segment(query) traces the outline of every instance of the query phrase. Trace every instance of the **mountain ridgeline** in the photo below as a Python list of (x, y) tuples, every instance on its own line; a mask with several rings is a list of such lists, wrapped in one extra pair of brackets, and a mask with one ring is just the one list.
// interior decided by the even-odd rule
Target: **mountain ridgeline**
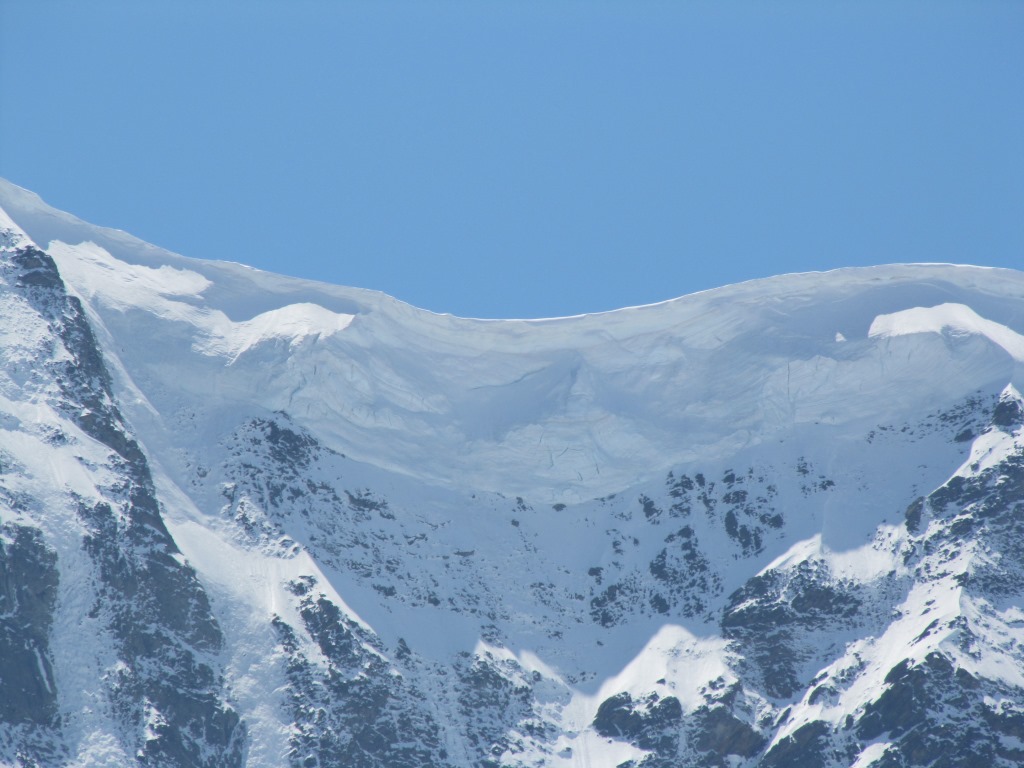
[(0, 765), (354, 768), (561, 768), (1017, 766), (1024, 756), (1024, 273), (964, 266), (900, 265), (778, 277), (600, 315), (533, 321), (481, 321), (427, 313), (377, 293), (271, 275), (231, 263), (190, 260), (54, 210), (25, 189), (0, 184)]

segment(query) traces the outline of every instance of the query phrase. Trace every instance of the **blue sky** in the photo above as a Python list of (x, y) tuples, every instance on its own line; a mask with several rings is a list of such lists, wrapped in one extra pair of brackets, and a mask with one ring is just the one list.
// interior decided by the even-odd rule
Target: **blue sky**
[(273, 271), (385, 291), (420, 307), (468, 316), (535, 317), (607, 310), (772, 274), (901, 261), (944, 261), (1024, 268), (1024, 2), (519, 2), (104, 1), (5, 0), (0, 6), (0, 175), (41, 194), (49, 202), (95, 223), (117, 227), (185, 255), (239, 261)]

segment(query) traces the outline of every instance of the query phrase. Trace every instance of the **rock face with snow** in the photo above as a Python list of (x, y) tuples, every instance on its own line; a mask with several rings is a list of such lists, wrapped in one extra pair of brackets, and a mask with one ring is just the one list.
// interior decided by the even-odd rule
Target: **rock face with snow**
[(906, 265), (778, 277), (603, 315), (536, 321), (471, 321), (419, 311), (380, 294), (269, 275), (233, 263), (192, 261), (51, 209), (30, 193), (0, 181), (0, 764), (51, 766), (645, 766), (1013, 766), (1024, 758), (1024, 273), (970, 267)]

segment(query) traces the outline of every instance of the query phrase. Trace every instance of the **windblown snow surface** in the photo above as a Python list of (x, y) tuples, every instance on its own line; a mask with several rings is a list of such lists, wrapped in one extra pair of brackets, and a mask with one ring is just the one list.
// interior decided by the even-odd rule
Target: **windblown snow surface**
[(35, 664), (1, 664), (0, 763), (16, 765), (477, 766), (1009, 766), (1024, 763), (1024, 273), (967, 266), (898, 265), (776, 277), (610, 313), (544, 320), (471, 320), (421, 311), (382, 294), (271, 275), (234, 263), (190, 260), (51, 209), (31, 193), (0, 184), (5, 280), (0, 288), (0, 651)]

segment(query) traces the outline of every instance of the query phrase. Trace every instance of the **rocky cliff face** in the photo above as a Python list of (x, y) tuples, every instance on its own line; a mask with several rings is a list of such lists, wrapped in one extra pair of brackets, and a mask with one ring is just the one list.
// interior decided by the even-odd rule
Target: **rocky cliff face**
[(191, 261), (78, 221), (5, 184), (0, 192), (0, 704), (0, 764), (54, 766), (750, 766), (1012, 766), (1024, 762), (1024, 401), (1018, 391), (1024, 354), (1024, 275), (933, 264), (784, 277), (607, 315), (530, 323), (469, 321), (424, 314), (379, 295), (263, 275), (235, 265)]
[[(76, 751), (97, 738), (106, 742), (104, 749), (125, 762), (214, 766), (241, 765), (245, 739), (239, 716), (225, 701), (224, 679), (216, 659), (224, 642), (206, 593), (165, 528), (146, 458), (126, 426), (112, 394), (110, 376), (80, 301), (67, 293), (52, 258), (8, 228), (2, 246), (0, 323), (13, 343), (5, 347), (3, 485), (4, 522), (0, 550), (3, 616), (0, 680), (4, 690), (0, 744), (7, 762), (52, 766), (77, 759)], [(66, 672), (80, 688), (73, 697), (89, 704), (74, 710), (66, 708)]]

